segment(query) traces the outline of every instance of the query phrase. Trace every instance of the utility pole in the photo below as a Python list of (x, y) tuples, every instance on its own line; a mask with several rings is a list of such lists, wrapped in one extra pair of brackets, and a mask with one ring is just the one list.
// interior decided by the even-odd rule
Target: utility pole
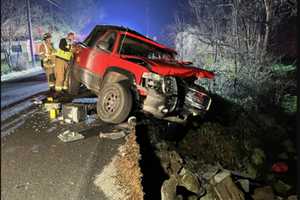
[(149, 32), (149, 1), (147, 0), (146, 3), (146, 37), (149, 37), (149, 34), (148, 36)]
[(32, 67), (35, 67), (35, 59), (33, 50), (33, 46), (32, 31), (31, 19), (30, 6), (30, 0), (26, 0), (27, 14), (28, 28), (29, 32), (30, 48), (31, 57), (32, 63)]

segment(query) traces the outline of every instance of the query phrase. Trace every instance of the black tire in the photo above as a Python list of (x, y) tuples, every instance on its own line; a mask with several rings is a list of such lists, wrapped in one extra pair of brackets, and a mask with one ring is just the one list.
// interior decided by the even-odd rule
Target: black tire
[(126, 120), (132, 108), (132, 95), (128, 87), (124, 86), (123, 84), (117, 83), (113, 83), (109, 84), (109, 83), (103, 86), (99, 94), (97, 104), (97, 113), (100, 119), (105, 122), (114, 124), (118, 124)]
[(71, 67), (69, 74), (69, 82), (68, 93), (72, 95), (74, 95), (74, 96), (79, 94), (80, 82), (76, 80), (73, 74), (72, 68)]

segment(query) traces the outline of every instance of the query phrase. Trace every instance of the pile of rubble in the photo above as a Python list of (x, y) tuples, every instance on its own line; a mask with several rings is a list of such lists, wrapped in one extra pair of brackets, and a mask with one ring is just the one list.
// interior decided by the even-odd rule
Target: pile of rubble
[[(156, 155), (159, 157), (162, 166), (165, 172), (169, 177), (169, 179), (165, 180), (161, 188), (161, 194), (162, 200), (187, 199), (191, 200), (195, 199), (204, 200), (226, 200), (230, 199), (235, 200), (251, 199), (256, 200), (271, 200), (278, 199), (276, 200), (286, 199), (283, 197), (288, 194), (292, 187), (280, 179), (271, 186), (251, 178), (248, 174), (242, 174), (238, 172), (225, 169), (220, 165), (214, 165), (204, 164), (196, 172), (189, 161), (184, 159), (174, 150), (167, 150), (167, 145), (163, 142), (157, 145)], [(286, 197), (289, 200), (298, 199), (294, 194)], [(257, 159), (263, 159), (259, 156), (263, 155), (258, 155)]]
[(295, 179), (293, 167), (297, 160), (297, 156), (293, 142), (287, 139), (280, 143), (277, 147), (278, 151), (266, 152), (263, 149), (257, 142), (257, 138), (246, 137), (242, 139), (232, 134), (226, 134), (222, 128), (224, 127), (216, 123), (208, 122), (195, 129), (184, 130), (176, 129), (174, 134), (178, 134), (181, 130), (188, 133), (178, 141), (171, 141), (165, 140), (159, 137), (167, 132), (163, 129), (159, 129), (157, 124), (148, 126), (150, 140), (155, 150), (155, 154), (159, 159), (164, 171), (168, 176), (168, 179), (164, 181), (161, 187), (161, 196), (163, 200), (180, 199), (218, 200), (237, 199), (270, 200), (297, 199), (295, 188), (295, 184), (289, 178)]

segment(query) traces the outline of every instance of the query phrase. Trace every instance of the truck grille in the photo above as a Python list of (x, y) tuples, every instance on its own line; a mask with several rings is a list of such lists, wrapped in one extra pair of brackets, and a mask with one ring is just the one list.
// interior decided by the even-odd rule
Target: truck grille
[(196, 90), (192, 88), (188, 88), (188, 91), (185, 97), (185, 104), (189, 106), (194, 107), (198, 109), (205, 110), (209, 110), (209, 109), (211, 102), (211, 98), (206, 94), (202, 92)]

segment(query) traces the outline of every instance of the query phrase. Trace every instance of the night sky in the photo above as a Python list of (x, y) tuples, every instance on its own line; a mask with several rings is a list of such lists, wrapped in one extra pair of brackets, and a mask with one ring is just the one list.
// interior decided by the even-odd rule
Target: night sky
[(99, 15), (99, 18), (93, 18), (93, 21), (86, 27), (84, 32), (88, 32), (97, 24), (106, 24), (121, 25), (126, 26), (152, 38), (156, 36), (160, 42), (162, 39), (162, 35), (167, 25), (173, 23), (175, 14), (180, 11), (182, 4), (182, 0), (102, 0), (101, 2), (102, 8), (100, 9), (104, 12), (104, 16)]

